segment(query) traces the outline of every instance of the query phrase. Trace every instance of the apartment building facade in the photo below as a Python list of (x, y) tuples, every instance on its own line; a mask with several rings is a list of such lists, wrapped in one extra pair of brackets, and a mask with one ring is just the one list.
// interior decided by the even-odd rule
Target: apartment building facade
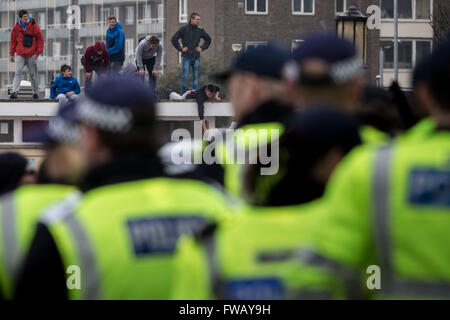
[[(400, 86), (404, 89), (408, 90), (412, 89), (412, 78), (413, 70), (418, 61), (431, 52), (434, 44), (434, 34), (432, 26), (433, 13), (439, 5), (443, 5), (448, 8), (450, 14), (450, 1), (446, 0), (398, 0), (398, 35), (399, 39), (398, 48), (398, 78)], [(394, 78), (394, 48), (393, 44), (394, 36), (394, 21), (393, 0), (381, 0), (382, 25), (380, 39), (380, 47), (383, 52), (383, 84), (385, 87), (389, 86)]]
[[(235, 54), (232, 50), (232, 44), (240, 44), (244, 50), (250, 47), (264, 45), (270, 41), (276, 41), (290, 47), (303, 40), (308, 33), (320, 30), (328, 30), (334, 32), (336, 28), (336, 16), (344, 13), (349, 6), (356, 6), (361, 13), (365, 15), (368, 7), (373, 4), (380, 5), (380, 0), (208, 0), (168, 0), (166, 21), (167, 39), (171, 37), (179, 27), (186, 23), (191, 12), (200, 13), (202, 25), (212, 38), (212, 43), (210, 48), (202, 54), (202, 59), (209, 60), (219, 69), (230, 65)], [(375, 83), (379, 67), (379, 30), (368, 30), (367, 37), (367, 81)], [(167, 67), (169, 72), (174, 70), (181, 60), (178, 52), (168, 43), (166, 54)]]
[[(344, 13), (349, 6), (354, 5), (365, 15), (368, 7), (373, 4), (380, 5), (380, 0), (133, 0), (0, 0), (0, 97), (6, 97), (6, 87), (12, 84), (15, 65), (9, 61), (9, 51), (10, 31), (17, 19), (18, 10), (26, 9), (39, 24), (43, 32), (45, 41), (44, 51), (38, 60), (39, 82), (42, 96), (54, 77), (59, 75), (60, 66), (65, 63), (73, 66), (75, 77), (83, 74), (83, 69), (79, 62), (80, 57), (88, 46), (105, 39), (108, 15), (115, 15), (122, 24), (125, 35), (126, 62), (134, 62), (134, 52), (139, 39), (149, 34), (158, 34), (165, 49), (160, 72), (177, 72), (181, 61), (180, 54), (173, 48), (170, 39), (179, 27), (188, 22), (190, 12), (200, 13), (203, 27), (212, 37), (211, 47), (202, 54), (202, 60), (210, 61), (218, 70), (223, 69), (230, 65), (235, 54), (232, 50), (232, 44), (240, 44), (244, 50), (253, 46), (265, 45), (269, 41), (277, 41), (289, 47), (302, 41), (308, 33), (319, 30), (335, 31), (336, 25), (336, 16)], [(379, 71), (380, 30), (368, 30), (367, 39), (366, 80), (374, 84)], [(73, 5), (79, 6), (80, 29), (68, 30), (66, 23), (72, 11), (67, 8)], [(83, 87), (84, 81), (82, 76), (79, 79)], [(29, 78), (25, 73), (24, 80)]]
[[(40, 26), (43, 32), (45, 42), (44, 51), (38, 60), (39, 86), (43, 97), (45, 88), (48, 88), (53, 78), (60, 74), (60, 65), (67, 64), (73, 66), (74, 76), (78, 76), (83, 87), (84, 81), (83, 72), (83, 68), (79, 62), (81, 57), (88, 46), (92, 45), (97, 41), (104, 41), (106, 33), (108, 16), (115, 15), (122, 24), (125, 35), (125, 46), (126, 62), (134, 62), (134, 53), (139, 39), (149, 34), (157, 34), (164, 41), (164, 0), (142, 0), (136, 1), (106, 0), (0, 0), (0, 97), (6, 98), (7, 86), (12, 84), (15, 68), (15, 64), (9, 61), (9, 46), (11, 29), (17, 21), (18, 12), (22, 9), (27, 10)], [(67, 26), (68, 16), (75, 13), (70, 7), (74, 5), (79, 6), (80, 28), (70, 30)], [(29, 79), (27, 72), (24, 73), (24, 81)]]

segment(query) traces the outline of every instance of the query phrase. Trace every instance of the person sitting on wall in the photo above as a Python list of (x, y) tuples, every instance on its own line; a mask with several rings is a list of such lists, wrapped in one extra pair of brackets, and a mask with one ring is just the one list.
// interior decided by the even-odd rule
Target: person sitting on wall
[(204, 85), (200, 90), (191, 90), (187, 91), (182, 95), (179, 94), (171, 90), (168, 90), (168, 95), (169, 99), (176, 100), (191, 99), (195, 99), (197, 103), (198, 110), (198, 114), (201, 121), (204, 132), (208, 131), (204, 119), (204, 102), (219, 102), (222, 100), (219, 96), (220, 92), (220, 88), (212, 84)]
[(72, 76), (72, 68), (68, 65), (65, 64), (61, 66), (61, 75), (57, 77), (53, 83), (50, 88), (50, 99), (54, 99), (59, 100), (60, 104), (64, 104), (70, 100), (77, 100), (81, 91), (80, 86), (76, 78)]

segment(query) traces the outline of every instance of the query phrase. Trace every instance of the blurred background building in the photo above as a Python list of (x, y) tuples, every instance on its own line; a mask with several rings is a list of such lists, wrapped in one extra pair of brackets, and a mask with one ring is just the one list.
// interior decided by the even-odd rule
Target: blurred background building
[[(336, 30), (336, 17), (343, 14), (351, 6), (356, 6), (362, 14), (368, 16), (367, 9), (371, 4), (381, 6), (382, 21), (380, 30), (367, 30), (367, 82), (375, 83), (380, 71), (380, 46), (384, 52), (383, 74), (384, 85), (388, 87), (393, 77), (393, 0), (206, 0), (19, 0), (0, 0), (0, 97), (6, 98), (7, 86), (11, 84), (14, 76), (14, 63), (9, 62), (9, 45), (11, 28), (16, 22), (18, 10), (27, 9), (40, 25), (45, 37), (45, 49), (38, 61), (39, 79), (42, 95), (54, 77), (58, 76), (60, 66), (65, 63), (73, 66), (74, 75), (79, 78), (82, 86), (85, 80), (78, 76), (84, 72), (78, 61), (87, 47), (105, 38), (108, 15), (115, 15), (122, 24), (125, 35), (125, 50), (127, 62), (133, 62), (135, 49), (139, 39), (149, 34), (157, 34), (161, 38), (165, 49), (160, 72), (177, 79), (182, 57), (171, 45), (170, 39), (177, 29), (188, 21), (191, 11), (201, 14), (202, 24), (213, 40), (211, 47), (202, 54), (202, 66), (204, 71), (222, 69), (231, 63), (237, 49), (245, 50), (250, 47), (265, 45), (268, 41), (276, 40), (290, 47), (298, 45), (306, 34), (314, 30)], [(439, 12), (443, 17), (450, 12), (450, 0), (398, 0), (399, 20), (399, 80), (402, 87), (410, 89), (411, 85), (409, 78), (415, 63), (433, 48), (433, 40), (446, 21), (434, 21), (433, 17)], [(72, 30), (67, 29), (68, 8), (72, 5), (79, 5), (81, 28)], [(169, 86), (171, 80), (161, 81), (161, 85)], [(24, 79), (28, 79), (27, 73)]]
[[(172, 46), (170, 39), (177, 29), (187, 22), (192, 11), (201, 14), (202, 25), (212, 38), (212, 45), (202, 55), (200, 85), (208, 81), (208, 73), (218, 71), (227, 67), (239, 50), (265, 45), (268, 41), (275, 40), (293, 48), (300, 45), (306, 34), (315, 30), (336, 30), (336, 18), (345, 13), (350, 6), (356, 6), (362, 15), (369, 16), (366, 9), (372, 5), (381, 6), (381, 30), (366, 30), (364, 41), (365, 55), (365, 81), (375, 84), (379, 75), (383, 72), (383, 85), (388, 87), (394, 77), (393, 58), (393, 0), (134, 0), (0, 0), (0, 98), (7, 98), (7, 87), (13, 83), (15, 65), (9, 61), (10, 32), (17, 19), (18, 11), (25, 8), (39, 24), (43, 32), (45, 41), (44, 51), (38, 60), (39, 81), (42, 98), (51, 82), (60, 72), (60, 66), (65, 63), (72, 66), (74, 74), (84, 86), (83, 69), (79, 62), (87, 47), (105, 39), (108, 15), (115, 15), (122, 24), (125, 35), (125, 46), (126, 62), (134, 62), (135, 49), (139, 39), (149, 34), (156, 34), (161, 38), (164, 51), (158, 84), (164, 92), (168, 89), (178, 90), (181, 77), (181, 56)], [(399, 83), (405, 89), (411, 88), (410, 76), (417, 61), (432, 50), (434, 41), (444, 37), (450, 30), (450, 0), (398, 0), (399, 28)], [(18, 149), (26, 155), (38, 161), (43, 154), (39, 145), (31, 141), (28, 133), (38, 126), (45, 126), (55, 107), (34, 102), (24, 104), (17, 102), (3, 102), (0, 108), (0, 150)], [(186, 106), (161, 104), (159, 115), (169, 133), (179, 126), (192, 132), (196, 111), (195, 105)], [(225, 126), (231, 122), (232, 109), (228, 105), (225, 112), (213, 112), (209, 115), (217, 127)], [(66, 25), (72, 4), (80, 7), (80, 29), (69, 30)], [(380, 69), (380, 54), (382, 52), (383, 62)], [(24, 80), (30, 80), (25, 71)]]
[[(398, 51), (399, 74), (398, 79), (401, 87), (405, 89), (411, 89), (412, 85), (411, 78), (414, 66), (420, 59), (431, 52), (435, 35), (435, 29), (440, 28), (442, 23), (439, 13), (446, 10), (450, 15), (450, 1), (446, 0), (398, 0), (398, 34), (399, 38)], [(394, 78), (394, 48), (393, 44), (394, 34), (394, 0), (381, 0), (381, 10), (382, 20), (380, 46), (384, 53), (384, 61), (383, 65), (384, 73), (384, 86), (389, 86)], [(450, 18), (449, 14), (446, 19)]]

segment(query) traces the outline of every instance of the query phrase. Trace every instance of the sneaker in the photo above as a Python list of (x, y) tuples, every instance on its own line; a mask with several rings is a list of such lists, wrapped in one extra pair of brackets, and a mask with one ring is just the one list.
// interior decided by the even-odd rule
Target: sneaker
[(10, 99), (17, 99), (17, 94), (18, 93), (14, 92), (10, 95)]
[(33, 97), (33, 99), (36, 99), (34, 100), (39, 99), (39, 95), (38, 94), (34, 94)]
[(167, 96), (170, 100), (170, 94), (174, 91), (171, 90), (167, 90)]

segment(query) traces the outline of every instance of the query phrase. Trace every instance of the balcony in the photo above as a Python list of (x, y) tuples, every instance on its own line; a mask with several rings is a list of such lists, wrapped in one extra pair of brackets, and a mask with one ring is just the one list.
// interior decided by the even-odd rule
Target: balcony
[[(61, 66), (61, 65), (66, 64), (71, 65), (71, 56), (61, 56), (57, 57), (48, 57), (47, 66), (49, 67), (47, 67), (49, 71), (54, 70), (55, 70), (59, 71)], [(44, 63), (45, 65), (45, 61), (43, 61)]]
[(0, 42), (9, 42), (11, 38), (11, 28), (4, 28), (0, 29)]
[(9, 11), (11, 7), (11, 2), (9, 8), (8, 7), (8, 1), (6, 0), (1, 0), (0, 3), (0, 11), (4, 12), (5, 11)]
[(41, 56), (40, 55), (37, 61), (38, 72), (39, 71), (46, 71), (46, 58)]
[(127, 3), (131, 3), (136, 1), (124, 0), (85, 0), (79, 0), (79, 5), (90, 5), (95, 4), (99, 5), (103, 3), (104, 4), (112, 4)]
[(0, 72), (8, 72), (8, 68), (9, 64), (9, 62), (8, 64), (9, 58), (0, 58)]
[(93, 37), (97, 36), (106, 35), (106, 30), (107, 26), (102, 22), (89, 22), (85, 23), (81, 23), (81, 27), (79, 31), (79, 36), (82, 37)]
[(138, 20), (137, 29), (137, 33), (140, 34), (162, 34), (164, 30), (164, 19), (160, 18), (157, 18), (153, 19), (142, 19)]
[(66, 24), (49, 24), (51, 25), (47, 25), (47, 38), (69, 38), (70, 34), (70, 30), (66, 27)]
[[(52, 71), (54, 70), (59, 71), (61, 65), (66, 64), (71, 64), (71, 56), (48, 57), (47, 63), (45, 57), (39, 56), (37, 63), (38, 71), (43, 72), (47, 70)], [(0, 72), (8, 72), (8, 67), (10, 72), (15, 73), (15, 63), (9, 62), (9, 58), (0, 58)], [(27, 71), (27, 68), (23, 69)]]
[[(16, 1), (16, 10), (27, 9), (25, 10), (33, 9), (46, 8), (47, 4), (47, 1), (45, 0), (19, 0), (21, 1)], [(48, 4), (49, 6), (51, 5), (49, 4)]]

